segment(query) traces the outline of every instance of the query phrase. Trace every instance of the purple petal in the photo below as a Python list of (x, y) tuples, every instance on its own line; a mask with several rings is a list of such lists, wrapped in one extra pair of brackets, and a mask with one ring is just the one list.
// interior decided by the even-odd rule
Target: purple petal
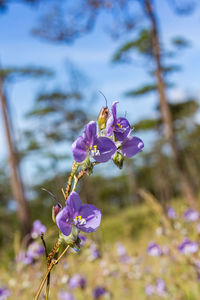
[(95, 139), (97, 135), (97, 126), (95, 121), (92, 121), (88, 123), (85, 127), (85, 129), (83, 135), (85, 142), (88, 146), (88, 147), (93, 144)]
[(82, 136), (78, 137), (72, 145), (72, 150), (73, 156), (75, 161), (80, 162), (84, 161), (87, 156), (88, 151), (87, 150), (88, 147), (87, 146), (85, 142), (85, 140)]
[(90, 153), (97, 162), (102, 162), (100, 163), (107, 162), (112, 157), (117, 150), (117, 147), (116, 147), (114, 142), (108, 138), (106, 137), (100, 137), (96, 139), (95, 144), (94, 146), (93, 144), (93, 149), (96, 145), (95, 152), (92, 149)]
[(107, 136), (111, 136), (113, 132), (113, 128), (114, 122), (113, 115), (111, 115), (108, 120), (106, 126), (106, 134)]
[(111, 109), (111, 115), (108, 120), (106, 126), (106, 132), (107, 136), (111, 136), (113, 132), (113, 129), (116, 124), (117, 118), (116, 107), (118, 103), (117, 101), (113, 103)]
[(77, 192), (72, 192), (69, 196), (66, 202), (68, 209), (69, 212), (72, 219), (75, 215), (77, 215), (81, 207), (81, 201), (79, 196)]
[(113, 117), (114, 123), (116, 123), (117, 119), (117, 114), (116, 110), (118, 102), (119, 101), (115, 101), (112, 105), (111, 109)]
[(131, 128), (129, 123), (127, 119), (125, 118), (118, 118), (115, 125), (114, 131), (115, 137), (116, 137), (118, 141), (124, 141), (126, 137), (127, 137), (130, 132)]
[(86, 223), (82, 225), (78, 224), (77, 226), (81, 231), (89, 233), (94, 231), (99, 227), (101, 220), (101, 214), (100, 210), (95, 207), (95, 206), (87, 204), (83, 205), (82, 205), (79, 211), (79, 215), (83, 218), (81, 219), (85, 219)]
[(63, 234), (67, 236), (71, 233), (72, 227), (70, 220), (70, 215), (69, 211), (67, 207), (64, 207), (58, 214), (56, 217), (56, 222), (58, 227)]
[(144, 144), (142, 140), (140, 138), (136, 137), (128, 137), (122, 144), (122, 154), (127, 157), (131, 157), (135, 155), (139, 152), (141, 151), (144, 146)]

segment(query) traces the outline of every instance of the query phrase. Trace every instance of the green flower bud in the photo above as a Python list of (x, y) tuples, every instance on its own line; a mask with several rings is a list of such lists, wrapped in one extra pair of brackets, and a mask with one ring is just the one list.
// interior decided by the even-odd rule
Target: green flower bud
[(123, 167), (123, 163), (124, 159), (123, 155), (119, 152), (117, 151), (114, 155), (112, 159), (113, 159), (114, 164), (118, 167), (120, 168), (118, 169), (122, 169)]

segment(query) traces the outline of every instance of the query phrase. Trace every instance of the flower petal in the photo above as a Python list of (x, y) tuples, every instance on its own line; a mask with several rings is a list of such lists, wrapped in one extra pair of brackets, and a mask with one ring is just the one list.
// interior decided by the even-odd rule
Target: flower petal
[(114, 130), (115, 137), (116, 137), (118, 141), (124, 141), (126, 137), (127, 137), (130, 132), (131, 128), (130, 124), (126, 118), (118, 118), (116, 122), (116, 124)]
[(67, 199), (66, 204), (71, 217), (73, 218), (76, 214), (77, 216), (79, 209), (80, 211), (81, 205), (81, 200), (78, 194), (79, 193), (72, 191), (74, 192), (70, 193), (69, 197)]
[(92, 121), (88, 123), (85, 127), (85, 129), (83, 135), (85, 142), (88, 146), (92, 145), (97, 135), (97, 125), (95, 121)]
[(86, 204), (84, 205), (82, 205), (79, 211), (79, 215), (84, 219), (86, 220), (86, 223), (82, 225), (78, 224), (77, 226), (81, 231), (89, 233), (94, 231), (99, 227), (101, 220), (101, 211), (94, 206), (95, 205)]
[(95, 140), (95, 145), (92, 146), (95, 147), (96, 145), (96, 150), (93, 154), (91, 151), (91, 154), (96, 161), (101, 163), (106, 162), (113, 156), (117, 149), (117, 148), (114, 142), (110, 139), (106, 137), (100, 137)]
[(118, 101), (115, 101), (112, 105), (111, 109), (114, 121), (115, 123), (117, 120), (117, 113), (116, 109), (117, 107)]
[(74, 142), (72, 145), (72, 150), (73, 156), (75, 161), (80, 162), (84, 161), (87, 156), (87, 146), (83, 137), (79, 136)]
[(127, 157), (131, 157), (135, 155), (139, 152), (141, 151), (144, 146), (144, 145), (143, 141), (139, 138), (134, 136), (135, 137), (128, 137), (122, 144), (122, 154)]
[(67, 236), (70, 235), (70, 234), (72, 230), (72, 226), (70, 220), (70, 215), (69, 211), (67, 207), (64, 207), (58, 214), (56, 217), (56, 222), (58, 227), (63, 234)]
[(107, 136), (111, 136), (113, 132), (113, 126), (114, 122), (113, 115), (111, 115), (107, 121), (106, 128), (106, 134)]

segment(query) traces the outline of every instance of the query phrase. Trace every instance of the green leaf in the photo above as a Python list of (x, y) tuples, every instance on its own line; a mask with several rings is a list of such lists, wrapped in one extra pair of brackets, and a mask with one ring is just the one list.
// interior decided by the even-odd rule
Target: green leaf
[(142, 29), (139, 34), (138, 38), (135, 39), (127, 42), (119, 48), (113, 56), (112, 58), (112, 62), (117, 62), (125, 60), (126, 56), (130, 51), (131, 50), (135, 50), (141, 54), (145, 55), (146, 56), (152, 56), (152, 41), (151, 32), (150, 30)]
[(169, 104), (172, 115), (173, 120), (177, 120), (183, 118), (188, 118), (193, 116), (197, 111), (199, 106), (198, 105), (197, 101), (196, 101), (193, 99), (179, 103), (171, 103)]
[(50, 113), (52, 113), (56, 111), (55, 108), (51, 107), (44, 107), (46, 108), (41, 108), (33, 110), (25, 115), (27, 116), (25, 117), (36, 116), (45, 116), (49, 114)]
[(140, 121), (137, 123), (133, 125), (135, 126), (133, 126), (136, 131), (142, 130), (143, 131), (153, 130), (157, 128), (161, 123), (161, 120), (159, 119), (145, 119)]
[(151, 92), (156, 90), (157, 88), (158, 87), (154, 84), (148, 84), (150, 85), (146, 85), (134, 90), (129, 91), (125, 93), (125, 96), (130, 97), (134, 96), (138, 96), (150, 93)]

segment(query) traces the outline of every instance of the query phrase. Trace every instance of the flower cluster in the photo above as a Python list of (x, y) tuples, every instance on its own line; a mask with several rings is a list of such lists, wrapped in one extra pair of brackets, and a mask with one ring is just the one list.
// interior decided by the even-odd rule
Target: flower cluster
[[(114, 102), (112, 106), (111, 111), (109, 118), (105, 122), (105, 129), (101, 130), (102, 126), (99, 125), (99, 133), (97, 134), (97, 122), (92, 121), (87, 124), (83, 133), (72, 145), (72, 152), (75, 160), (79, 163), (83, 162), (86, 158), (91, 157), (97, 162), (101, 163), (106, 162), (112, 158), (117, 161), (117, 154), (123, 157), (131, 157), (135, 155), (142, 150), (144, 146), (143, 141), (139, 138), (131, 135), (131, 127), (129, 122), (126, 118), (120, 117), (118, 119), (116, 108), (118, 102)], [(99, 118), (98, 123), (103, 124)]]
[[(97, 132), (97, 123), (93, 120), (86, 125), (82, 135), (78, 137), (72, 145), (72, 151), (75, 162), (84, 169), (84, 165), (90, 165), (90, 161), (91, 157), (96, 163), (104, 163), (112, 159), (117, 166), (122, 167), (124, 157), (131, 157), (141, 151), (144, 145), (140, 138), (131, 136), (131, 127), (127, 119), (120, 117), (118, 119), (116, 108), (118, 102), (114, 102), (111, 109), (111, 113), (109, 113), (108, 108), (106, 114), (100, 113), (98, 119), (99, 129)], [(88, 233), (95, 231), (101, 223), (101, 211), (92, 205), (82, 205), (79, 195), (73, 190), (66, 201), (66, 205), (63, 209), (59, 207), (58, 212), (54, 213), (55, 220), (66, 242), (71, 243), (76, 242), (79, 232), (82, 231)], [(65, 238), (67, 235), (68, 239)]]

